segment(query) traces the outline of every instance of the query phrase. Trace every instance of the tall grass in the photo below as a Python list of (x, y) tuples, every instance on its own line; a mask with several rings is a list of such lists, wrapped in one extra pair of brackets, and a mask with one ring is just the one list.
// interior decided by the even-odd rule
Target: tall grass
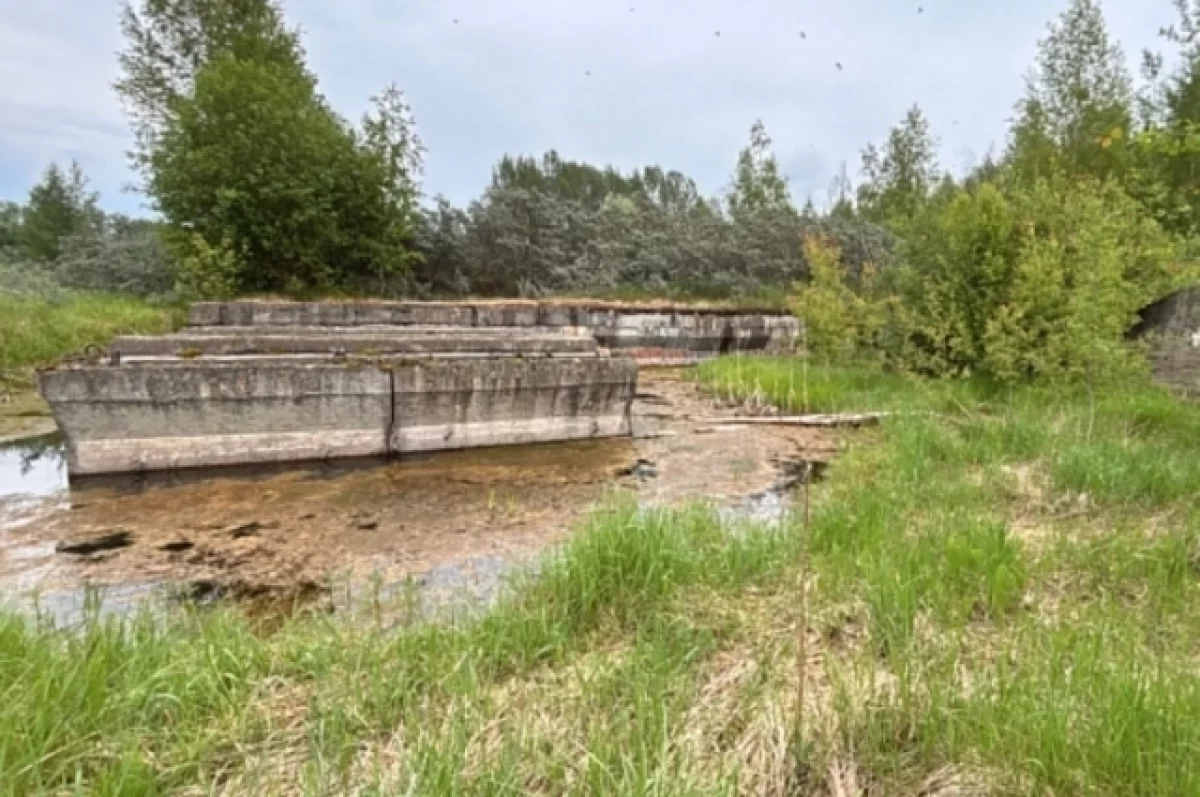
[[(844, 452), (814, 491), (811, 526), (729, 528), (707, 507), (647, 512), (622, 501), (598, 512), (485, 615), (436, 626), (412, 621), (398, 608), (392, 625), (376, 614), (296, 617), (269, 634), (256, 631), (233, 610), (87, 623), (82, 629), (54, 630), (8, 614), (0, 623), (0, 688), (6, 712), (0, 727), (0, 793), (197, 793), (665, 794), (911, 793), (1200, 794), (1200, 678), (1194, 665), (1200, 650), (1200, 499), (1194, 491), (1200, 410), (1144, 384), (1101, 395), (1039, 389), (1006, 390), (976, 382), (928, 383), (884, 374), (817, 368), (809, 372), (812, 409), (891, 409), (881, 429), (846, 436)], [(766, 398), (795, 410), (793, 362), (748, 360), (705, 365), (699, 377), (731, 396)], [(798, 648), (808, 648), (803, 725), (794, 728)], [(801, 608), (796, 569), (802, 540), (810, 583), (808, 606)], [(802, 646), (794, 633), (802, 617), (810, 624)]]
[(142, 300), (116, 295), (92, 294), (72, 294), (57, 300), (7, 296), (0, 292), (0, 380), (28, 385), (34, 367), (49, 364), (67, 354), (79, 351), (89, 344), (104, 345), (115, 335), (125, 333), (153, 333), (166, 331), (181, 322), (181, 312), (177, 307), (151, 305)]
[[(546, 561), (541, 574), (518, 583), (499, 607), (474, 622), (381, 629), (368, 621), (310, 616), (295, 619), (271, 635), (259, 635), (233, 610), (120, 620), (91, 616), (81, 629), (57, 631), (10, 614), (0, 623), (0, 690), (8, 698), (0, 733), (0, 791), (15, 794), (52, 792), (83, 783), (91, 793), (149, 793), (217, 779), (230, 766), (246, 777), (240, 750), (265, 749), (280, 755), (301, 753), (309, 786), (318, 793), (347, 789), (347, 778), (365, 778), (362, 756), (373, 745), (403, 744), (403, 761), (382, 762), (372, 777), (420, 783), (420, 793), (482, 791), (535, 774), (555, 794), (568, 778), (580, 778), (598, 793), (633, 793), (653, 779), (664, 778), (662, 793), (674, 793), (671, 744), (693, 693), (693, 673), (716, 646), (716, 631), (691, 625), (677, 615), (674, 600), (685, 590), (703, 588), (729, 594), (778, 572), (787, 538), (763, 528), (728, 533), (709, 510), (643, 512), (622, 502), (594, 516), (576, 539)], [(537, 732), (519, 706), (505, 706), (505, 691), (543, 682), (565, 705), (544, 704), (542, 710), (569, 711), (570, 739), (521, 739)], [(472, 740), (496, 721), (512, 732), (492, 759), (471, 748)]]
[[(1024, 793), (1199, 794), (1200, 678), (1194, 666), (1200, 640), (1200, 406), (1189, 405), (1150, 385), (1119, 385), (1098, 396), (1062, 388), (1005, 389), (977, 382), (928, 383), (875, 372), (815, 367), (808, 374), (812, 410), (879, 409), (894, 411), (877, 437), (858, 438), (830, 473), (830, 485), (813, 518), (812, 551), (822, 601), (861, 618), (869, 633), (861, 650), (828, 662), (837, 680), (840, 735), (829, 746), (851, 751), (872, 776), (900, 791), (922, 788), (922, 777), (951, 768), (972, 771), (992, 789)], [(799, 410), (796, 386), (804, 365), (790, 360), (745, 360), (712, 362), (700, 377), (732, 398), (758, 399), (763, 392), (775, 403)]]

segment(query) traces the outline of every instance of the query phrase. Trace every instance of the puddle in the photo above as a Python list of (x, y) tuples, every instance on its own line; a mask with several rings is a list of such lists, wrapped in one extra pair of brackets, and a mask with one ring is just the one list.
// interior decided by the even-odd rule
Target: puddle
[(376, 600), (390, 603), (411, 593), (414, 615), (428, 617), (468, 613), (493, 602), (516, 567), (530, 567), (547, 548), (562, 541), (613, 490), (632, 492), (643, 506), (675, 506), (695, 500), (712, 501), (729, 520), (774, 523), (786, 518), (803, 461), (826, 462), (836, 451), (835, 439), (824, 431), (765, 425), (715, 428), (710, 419), (733, 411), (715, 406), (693, 383), (675, 373), (643, 371), (634, 408), (634, 438), (446, 452), (400, 459), (144, 474), (68, 482), (61, 440), (51, 435), (0, 448), (0, 600), (28, 604), (36, 591), (42, 611), (64, 623), (76, 622), (88, 604), (90, 589), (102, 590), (101, 613), (125, 613), (145, 604), (184, 596), (201, 603), (233, 598), (267, 612), (300, 602), (340, 610)]
[(64, 492), (68, 486), (68, 481), (63, 444), (59, 434), (51, 434), (0, 445), (0, 500), (17, 497), (34, 498), (51, 496)]

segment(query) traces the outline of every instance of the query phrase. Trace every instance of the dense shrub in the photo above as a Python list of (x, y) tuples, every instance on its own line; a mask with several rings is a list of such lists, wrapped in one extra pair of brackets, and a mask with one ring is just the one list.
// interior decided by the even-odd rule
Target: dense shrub
[(957, 374), (980, 370), (1006, 380), (1068, 377), (1093, 378), (1132, 365), (1124, 335), (1142, 306), (1187, 279), (1189, 271), (1176, 262), (1177, 249), (1171, 238), (1117, 184), (1062, 179), (1024, 184), (987, 184), (958, 192), (946, 201), (930, 205), (912, 228), (902, 249), (904, 261), (899, 288), (910, 320), (908, 357), (918, 369), (938, 374)]
[(887, 336), (903, 325), (899, 298), (884, 291), (877, 266), (869, 262), (864, 263), (855, 279), (843, 265), (841, 251), (833, 239), (811, 236), (804, 241), (804, 254), (810, 270), (809, 280), (796, 286), (796, 295), (791, 304), (797, 315), (804, 320), (804, 343), (806, 350), (819, 359), (829, 362), (846, 363), (880, 356), (890, 348)]

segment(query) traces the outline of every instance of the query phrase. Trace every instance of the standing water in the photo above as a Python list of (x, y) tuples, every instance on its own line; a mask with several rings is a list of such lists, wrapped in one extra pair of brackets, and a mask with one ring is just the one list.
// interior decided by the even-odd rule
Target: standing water
[(0, 447), (0, 601), (28, 606), (30, 593), (37, 593), (42, 610), (70, 622), (83, 610), (86, 585), (103, 586), (103, 611), (126, 611), (147, 597), (184, 594), (200, 600), (229, 596), (259, 605), (314, 601), (340, 608), (357, 596), (369, 600), (416, 591), (440, 606), (459, 607), (458, 594), (487, 603), (513, 568), (533, 563), (548, 548), (563, 540), (615, 489), (633, 495), (642, 506), (676, 506), (698, 500), (716, 505), (729, 522), (778, 523), (786, 513), (798, 463), (828, 460), (836, 446), (824, 431), (762, 425), (715, 424), (709, 419), (730, 412), (714, 405), (693, 381), (649, 371), (640, 377), (633, 438), (462, 450), (399, 460), (318, 462), (292, 466), (150, 473), (68, 482), (62, 441), (53, 435)]
[(63, 443), (58, 433), (16, 441), (0, 447), (0, 508), (15, 498), (43, 498), (64, 493), (68, 485)]

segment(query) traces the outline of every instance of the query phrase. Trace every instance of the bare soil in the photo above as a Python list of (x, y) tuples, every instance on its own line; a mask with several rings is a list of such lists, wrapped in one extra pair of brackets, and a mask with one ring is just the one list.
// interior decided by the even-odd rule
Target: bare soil
[(826, 431), (774, 426), (716, 426), (703, 419), (737, 414), (737, 408), (718, 406), (680, 372), (644, 370), (639, 378), (634, 438), (443, 453), (412, 460), (303, 468), (271, 473), (223, 472), (172, 476), (150, 481), (93, 484), (7, 510), (0, 497), (0, 592), (155, 583), (202, 584), (241, 596), (303, 595), (344, 577), (395, 582), (449, 565), (476, 560), (520, 560), (564, 539), (593, 506), (613, 490), (629, 491), (644, 503), (674, 505), (698, 499), (729, 506), (779, 486), (790, 466), (799, 461), (827, 461), (836, 450), (835, 437)]

